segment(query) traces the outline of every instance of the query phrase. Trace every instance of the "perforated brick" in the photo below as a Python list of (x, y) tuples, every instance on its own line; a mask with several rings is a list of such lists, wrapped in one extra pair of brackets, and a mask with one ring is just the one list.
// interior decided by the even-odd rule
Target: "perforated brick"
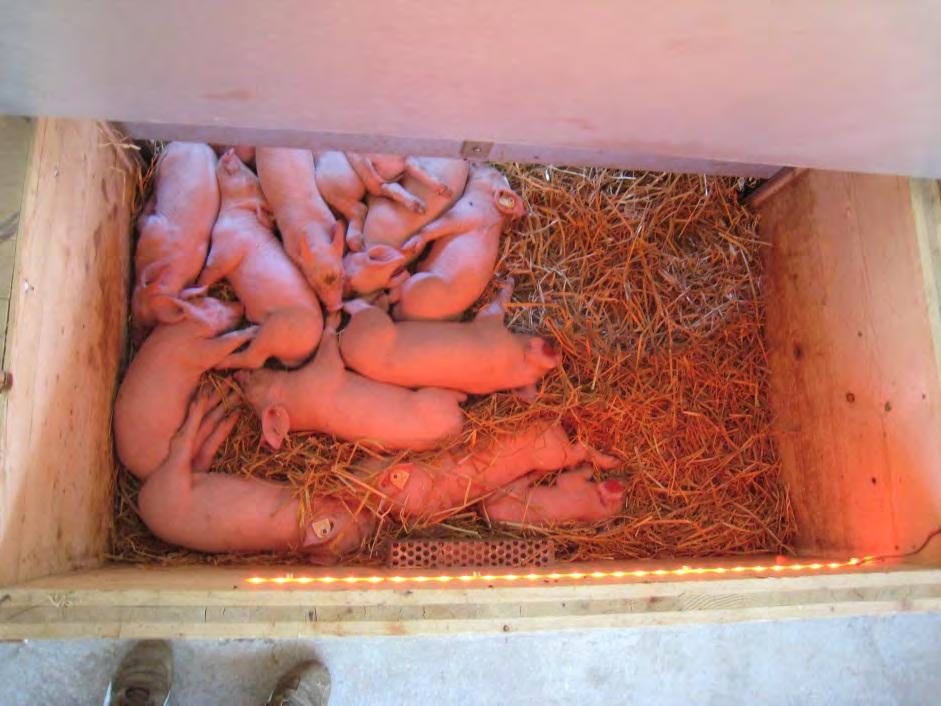
[(551, 540), (505, 540), (398, 540), (390, 543), (388, 563), (390, 567), (397, 568), (509, 567), (532, 568), (545, 566), (553, 562), (555, 557), (554, 544)]

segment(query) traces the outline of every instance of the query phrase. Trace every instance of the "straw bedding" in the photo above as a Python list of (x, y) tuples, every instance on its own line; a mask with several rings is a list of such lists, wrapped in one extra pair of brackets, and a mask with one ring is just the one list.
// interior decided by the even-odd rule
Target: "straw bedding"
[[(384, 516), (370, 545), (347, 563), (381, 562), (384, 541), (392, 537), (480, 538), (549, 536), (557, 542), (557, 555), (564, 560), (700, 557), (752, 553), (790, 553), (793, 519), (770, 430), (767, 362), (763, 339), (762, 245), (756, 234), (756, 217), (740, 204), (739, 183), (729, 178), (508, 164), (500, 166), (532, 211), (504, 235), (496, 276), (513, 275), (517, 285), (506, 322), (513, 330), (553, 336), (564, 353), (564, 366), (545, 377), (538, 400), (530, 405), (507, 393), (473, 399), (466, 407), (468, 422), (464, 438), (453, 441), (455, 447), (497, 429), (514, 429), (535, 418), (559, 419), (571, 435), (620, 459), (620, 467), (603, 475), (620, 478), (628, 488), (624, 510), (616, 519), (585, 528), (491, 528), (469, 507), (456, 507), (440, 523), (414, 522), (406, 527)], [(352, 488), (367, 504), (376, 505), (378, 496), (365, 493), (358, 462), (370, 452), (317, 434), (292, 434), (278, 453), (261, 445), (259, 423), (247, 406), (238, 425), (221, 452), (214, 470), (289, 481), (308, 502), (320, 493)], [(291, 556), (208, 556), (165, 545), (150, 534), (134, 511), (138, 481), (120, 469), (113, 534), (114, 560), (169, 564), (297, 561)], [(240, 404), (234, 380), (213, 374), (211, 384), (234, 393), (233, 404)]]

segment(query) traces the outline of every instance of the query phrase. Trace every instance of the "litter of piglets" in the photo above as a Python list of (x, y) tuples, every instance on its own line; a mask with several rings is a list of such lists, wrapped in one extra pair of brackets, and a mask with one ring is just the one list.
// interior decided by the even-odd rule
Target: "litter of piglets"
[[(120, 469), (112, 551), (116, 560), (169, 562), (273, 560), (358, 563), (381, 562), (383, 544), (402, 536), (466, 539), (548, 537), (558, 541), (562, 560), (789, 551), (791, 516), (768, 427), (760, 302), (760, 247), (747, 214), (737, 211), (731, 180), (649, 175), (602, 170), (492, 165), (456, 159), (180, 143), (157, 145), (137, 222), (130, 360), (117, 392), (113, 425)], [(709, 221), (718, 232), (682, 242), (684, 228)], [(659, 243), (645, 239), (634, 225), (644, 222), (669, 234)], [(596, 244), (586, 234), (593, 226), (576, 220), (598, 212)], [(686, 290), (669, 301), (662, 296), (667, 288)], [(697, 467), (708, 479), (691, 480)]]

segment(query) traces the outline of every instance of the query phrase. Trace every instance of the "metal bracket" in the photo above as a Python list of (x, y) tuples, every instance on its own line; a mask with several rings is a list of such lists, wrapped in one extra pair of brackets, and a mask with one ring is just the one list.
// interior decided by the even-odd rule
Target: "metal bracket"
[(461, 156), (467, 159), (475, 159), (480, 160), (487, 159), (493, 146), (493, 142), (464, 141), (461, 148)]

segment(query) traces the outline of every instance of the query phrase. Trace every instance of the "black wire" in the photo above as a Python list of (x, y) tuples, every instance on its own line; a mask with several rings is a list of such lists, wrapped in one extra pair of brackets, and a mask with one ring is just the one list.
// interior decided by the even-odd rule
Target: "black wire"
[(887, 554), (868, 557), (864, 562), (880, 561), (888, 559), (898, 559), (910, 557), (918, 554), (925, 549), (932, 539), (941, 534), (941, 527), (938, 527), (927, 535), (923, 542), (915, 549), (905, 553), (893, 554)]

